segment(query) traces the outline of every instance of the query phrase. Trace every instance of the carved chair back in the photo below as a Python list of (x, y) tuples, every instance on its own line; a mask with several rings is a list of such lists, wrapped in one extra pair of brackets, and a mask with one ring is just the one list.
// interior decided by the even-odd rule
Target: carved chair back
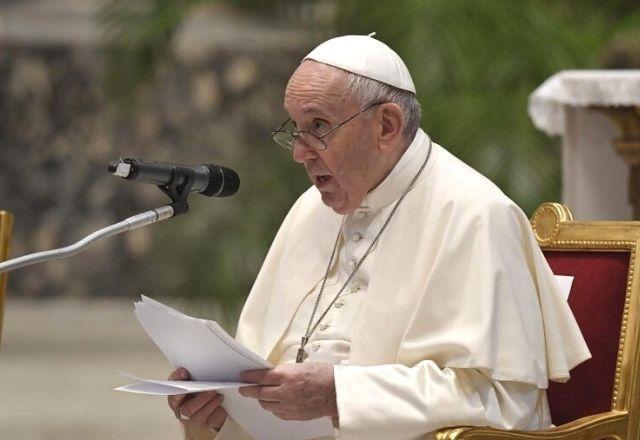
[(640, 243), (640, 222), (584, 222), (574, 221), (568, 208), (563, 205), (548, 203), (538, 208), (531, 221), (537, 239), (555, 275), (569, 275), (574, 277), (568, 301), (593, 357), (572, 370), (570, 379), (566, 384), (551, 383), (547, 393), (554, 425), (561, 425), (587, 416), (613, 411), (626, 413), (628, 417), (628, 438), (639, 437), (640, 405), (639, 354), (640, 284), (636, 274), (640, 269), (637, 257)]

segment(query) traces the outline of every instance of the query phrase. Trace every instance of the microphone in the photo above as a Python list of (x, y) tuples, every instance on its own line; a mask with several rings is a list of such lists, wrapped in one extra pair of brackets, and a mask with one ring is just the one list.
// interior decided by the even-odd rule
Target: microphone
[(186, 184), (190, 174), (193, 173), (193, 183), (190, 191), (196, 191), (203, 195), (210, 197), (226, 197), (234, 194), (239, 190), (240, 180), (238, 174), (229, 168), (212, 164), (194, 165), (183, 165), (140, 159), (125, 158), (110, 163), (108, 168), (109, 172), (124, 179), (153, 184), (162, 187), (179, 187)]

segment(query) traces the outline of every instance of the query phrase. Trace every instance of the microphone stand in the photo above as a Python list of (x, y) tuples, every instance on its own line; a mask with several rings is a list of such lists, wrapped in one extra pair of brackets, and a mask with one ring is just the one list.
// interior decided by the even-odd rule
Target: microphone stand
[(158, 186), (166, 195), (170, 197), (173, 203), (135, 215), (119, 222), (101, 229), (68, 246), (47, 251), (30, 254), (0, 262), (0, 274), (6, 272), (27, 266), (52, 260), (70, 257), (81, 252), (98, 240), (136, 229), (186, 213), (190, 209), (187, 200), (195, 179), (195, 172), (190, 169), (176, 166), (170, 183), (165, 186)]

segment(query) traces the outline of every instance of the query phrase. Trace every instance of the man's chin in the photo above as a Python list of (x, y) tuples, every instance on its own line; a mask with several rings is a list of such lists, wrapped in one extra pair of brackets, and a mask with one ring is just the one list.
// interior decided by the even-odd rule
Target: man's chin
[(350, 210), (347, 202), (344, 197), (339, 195), (332, 192), (326, 192), (320, 191), (321, 197), (324, 204), (338, 214), (343, 215), (349, 214), (349, 213), (354, 210)]

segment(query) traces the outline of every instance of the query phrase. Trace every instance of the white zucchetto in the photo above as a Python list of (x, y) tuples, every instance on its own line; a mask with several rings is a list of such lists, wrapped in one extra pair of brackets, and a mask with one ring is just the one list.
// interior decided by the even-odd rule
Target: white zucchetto
[(304, 57), (303, 61), (309, 59), (332, 66), (369, 78), (373, 79), (400, 89), (416, 93), (416, 89), (406, 65), (397, 53), (388, 46), (370, 35), (369, 36), (359, 35), (350, 35), (337, 37), (323, 42)]

